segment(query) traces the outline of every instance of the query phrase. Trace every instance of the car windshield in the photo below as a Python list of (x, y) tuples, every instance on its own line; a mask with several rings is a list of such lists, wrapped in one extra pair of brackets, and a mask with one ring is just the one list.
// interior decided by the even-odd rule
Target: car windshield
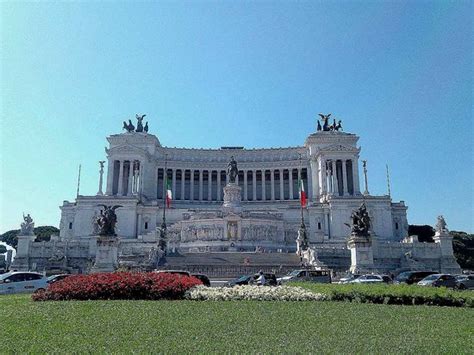
[(399, 281), (404, 281), (408, 279), (411, 274), (412, 273), (406, 272), (408, 273), (402, 273), (396, 277), (396, 280)]
[(466, 275), (458, 275), (454, 278), (456, 278), (456, 280), (467, 280), (468, 278), (468, 276)]
[(236, 280), (239, 282), (242, 281), (245, 281), (251, 277), (252, 276), (246, 275), (244, 276), (242, 276)]
[(298, 276), (298, 275), (300, 272), (300, 270), (295, 270), (291, 272), (287, 275), (290, 276)]
[(423, 281), (430, 281), (438, 279), (439, 275), (435, 274), (428, 276), (423, 279)]

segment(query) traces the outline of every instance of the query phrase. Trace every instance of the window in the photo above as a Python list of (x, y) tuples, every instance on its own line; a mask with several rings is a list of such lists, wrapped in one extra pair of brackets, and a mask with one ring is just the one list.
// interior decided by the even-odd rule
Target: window
[(148, 228), (148, 222), (145, 222), (144, 229), (147, 230)]
[(395, 224), (396, 230), (400, 229), (399, 228), (399, 225), (397, 221)]
[(73, 223), (71, 222), (69, 222), (69, 229), (73, 229), (72, 228)]
[(25, 281), (27, 281), (38, 280), (42, 278), (42, 276), (37, 274), (25, 274)]
[(318, 230), (321, 230), (321, 222), (318, 222)]
[(5, 278), (5, 282), (21, 282), (25, 281), (25, 274), (21, 273), (19, 274), (15, 274), (11, 276), (6, 279)]

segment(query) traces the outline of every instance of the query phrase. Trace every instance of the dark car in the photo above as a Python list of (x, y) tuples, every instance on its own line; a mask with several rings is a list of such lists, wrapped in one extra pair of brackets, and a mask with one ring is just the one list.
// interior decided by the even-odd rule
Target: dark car
[(205, 286), (210, 287), (211, 285), (209, 278), (206, 275), (202, 274), (191, 274), (191, 276), (196, 278), (200, 280), (203, 284)]
[(456, 281), (456, 288), (461, 290), (468, 289), (474, 289), (474, 275), (457, 275), (456, 277), (455, 275)]
[(422, 280), (418, 282), (418, 285), (423, 286), (442, 287), (455, 288), (456, 286), (456, 279), (454, 276), (447, 274), (433, 274), (428, 276)]
[(52, 284), (59, 281), (64, 279), (72, 275), (68, 274), (59, 274), (57, 275), (53, 275), (48, 277), (48, 281), (47, 279), (48, 284)]
[(409, 285), (418, 283), (420, 281), (426, 277), (433, 274), (436, 274), (436, 272), (430, 271), (407, 271), (401, 273), (395, 278), (394, 283), (404, 283), (409, 284)]
[[(256, 284), (257, 280), (260, 275), (259, 274), (255, 274), (253, 275), (248, 275), (242, 276), (236, 279), (230, 281), (225, 285), (231, 287), (239, 285), (243, 285)], [(265, 281), (265, 285), (270, 286), (276, 286), (277, 284), (277, 279), (274, 273), (264, 273)]]

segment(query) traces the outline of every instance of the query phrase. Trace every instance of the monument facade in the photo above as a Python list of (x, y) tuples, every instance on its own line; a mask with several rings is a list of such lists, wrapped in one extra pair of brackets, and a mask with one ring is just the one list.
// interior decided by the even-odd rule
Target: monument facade
[[(353, 227), (347, 223), (355, 218), (353, 214), (362, 204), (371, 223), (366, 234), (371, 246), (374, 267), (388, 270), (402, 267), (408, 234), (407, 207), (403, 201), (393, 201), (389, 195), (374, 196), (368, 193), (366, 174), (364, 194), (360, 189), (359, 161), (361, 149), (358, 135), (342, 131), (342, 121), (330, 123), (330, 115), (320, 114), (316, 132), (309, 134), (301, 146), (282, 148), (262, 148), (222, 147), (218, 149), (177, 148), (162, 146), (157, 136), (148, 132), (148, 121), (144, 126), (142, 122), (146, 115), (136, 115), (137, 124), (123, 122), (124, 133), (107, 136), (105, 194), (102, 185), (105, 164), (100, 161), (98, 194), (89, 196), (78, 196), (74, 202), (65, 201), (61, 207), (60, 235), (55, 239), (56, 243), (76, 245), (78, 249), (70, 249), (77, 259), (71, 266), (84, 272), (93, 265), (97, 249), (97, 238), (104, 206), (120, 206), (116, 211), (115, 232), (117, 240), (117, 265), (135, 266), (146, 265), (158, 248), (170, 256), (174, 254), (239, 252), (295, 253), (301, 218), (298, 182), (301, 181), (308, 195), (308, 204), (303, 210), (306, 232), (305, 242), (317, 252), (319, 260), (332, 268), (346, 270), (351, 266), (348, 238), (353, 236)], [(24, 240), (32, 244), (28, 248), (29, 268), (33, 263), (40, 269), (47, 264), (41, 257), (35, 242), (25, 236)], [(427, 266), (438, 264), (442, 252), (430, 245), (426, 250), (419, 246), (415, 247), (428, 261)], [(166, 208), (166, 225), (162, 217), (169, 185), (173, 197), (170, 208)], [(162, 237), (166, 234), (166, 243), (160, 243), (160, 230)], [(443, 255), (450, 250), (443, 249)]]

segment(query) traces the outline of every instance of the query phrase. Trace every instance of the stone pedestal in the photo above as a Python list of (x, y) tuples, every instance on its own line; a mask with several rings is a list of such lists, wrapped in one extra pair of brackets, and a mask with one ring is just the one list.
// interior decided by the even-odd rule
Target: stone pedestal
[(103, 272), (111, 272), (115, 271), (118, 265), (118, 238), (115, 236), (97, 236), (97, 248), (95, 261), (94, 265), (91, 270), (92, 273)]
[(439, 244), (441, 256), (440, 257), (440, 273), (459, 274), (462, 272), (460, 267), (454, 257), (452, 243), (452, 237), (447, 230), (445, 231), (437, 231), (433, 239), (435, 243)]
[(18, 243), (16, 256), (13, 263), (11, 267), (12, 270), (25, 271), (30, 271), (29, 258), (30, 246), (32, 242), (36, 239), (36, 235), (30, 234), (28, 235), (18, 235)]
[(351, 252), (351, 262), (350, 273), (357, 273), (372, 272), (374, 269), (373, 254), (371, 238), (368, 234), (368, 236), (350, 235), (348, 242), (348, 247)]
[(224, 188), (224, 203), (222, 208), (224, 212), (228, 212), (239, 213), (242, 211), (241, 202), (241, 187), (234, 183), (228, 183)]

